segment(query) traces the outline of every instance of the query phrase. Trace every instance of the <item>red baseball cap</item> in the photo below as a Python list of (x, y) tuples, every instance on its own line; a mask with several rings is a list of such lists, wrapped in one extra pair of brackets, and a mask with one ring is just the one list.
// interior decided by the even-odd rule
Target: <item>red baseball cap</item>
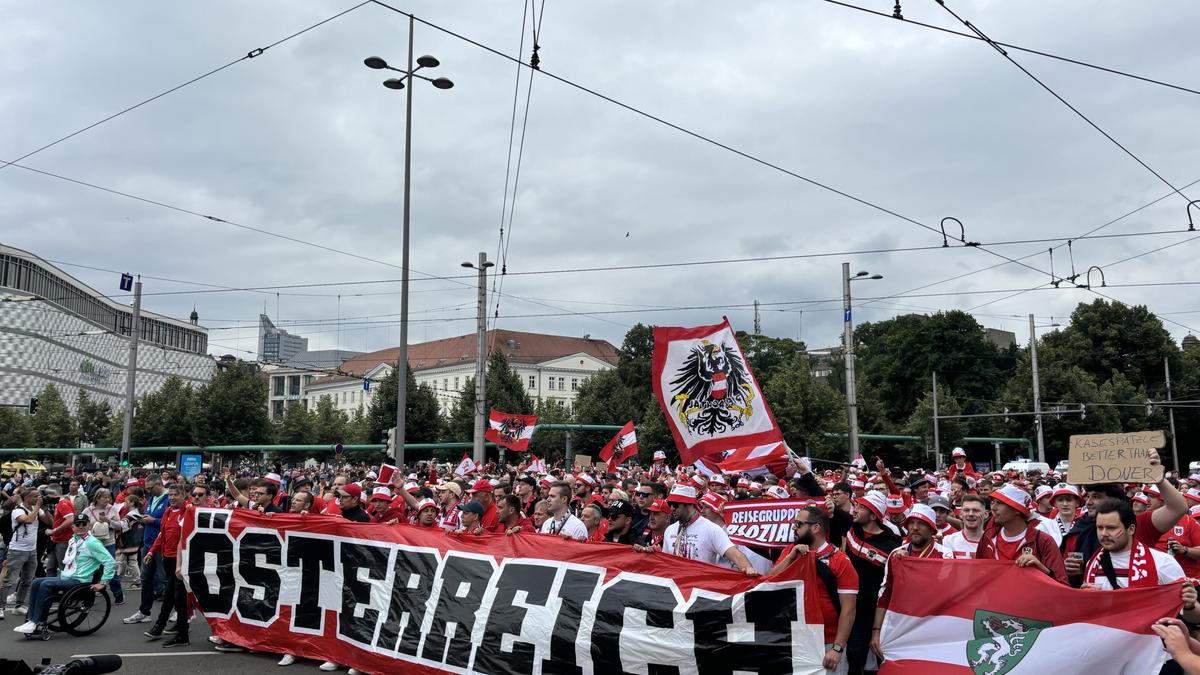
[(489, 481), (485, 479), (480, 479), (475, 481), (467, 492), (469, 493), (480, 492), (486, 492), (490, 493), (493, 492), (493, 487)]
[(349, 483), (337, 489), (336, 493), (338, 496), (347, 495), (354, 497), (357, 500), (361, 500), (362, 493), (361, 492), (361, 487), (355, 483)]
[(668, 502), (664, 499), (655, 499), (647, 509), (649, 512), (662, 513), (671, 513), (671, 508)]

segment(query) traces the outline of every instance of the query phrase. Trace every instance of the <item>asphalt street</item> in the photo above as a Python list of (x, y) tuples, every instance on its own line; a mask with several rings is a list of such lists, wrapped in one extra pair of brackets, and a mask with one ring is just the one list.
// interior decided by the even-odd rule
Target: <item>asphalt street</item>
[(274, 671), (280, 675), (319, 674), (317, 661), (301, 660), (286, 668), (277, 667), (279, 655), (260, 653), (224, 653), (216, 651), (207, 638), (210, 634), (207, 624), (200, 618), (194, 618), (190, 625), (190, 646), (164, 649), (161, 641), (150, 641), (142, 633), (151, 627), (151, 623), (127, 625), (120, 620), (136, 611), (136, 607), (128, 604), (113, 608), (112, 614), (102, 628), (91, 636), (77, 638), (64, 634), (54, 634), (48, 641), (29, 639), (11, 630), (25, 621), (24, 617), (7, 613), (0, 625), (0, 659), (21, 659), (31, 666), (39, 664), (44, 657), (49, 657), (54, 665), (73, 659), (96, 654), (119, 654), (124, 661), (119, 673), (133, 675), (185, 675), (195, 673), (265, 673)]

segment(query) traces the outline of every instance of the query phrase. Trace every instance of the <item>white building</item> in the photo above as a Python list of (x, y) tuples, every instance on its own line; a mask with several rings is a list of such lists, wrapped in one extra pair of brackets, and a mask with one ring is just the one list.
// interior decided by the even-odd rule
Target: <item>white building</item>
[(304, 351), (294, 354), (283, 363), (260, 363), (260, 372), (268, 381), (268, 412), (271, 420), (282, 415), (288, 403), (296, 401), (306, 409), (310, 409), (310, 401), (307, 391), (307, 386), (316, 379), (337, 371), (341, 364), (347, 359), (357, 356), (362, 352), (342, 350), (321, 350), (317, 351)]
[[(605, 340), (550, 335), (498, 329), (486, 332), (485, 344), (504, 353), (531, 398), (550, 401), (570, 410), (580, 385), (589, 377), (599, 371), (615, 368), (618, 358), (617, 349)], [(477, 335), (470, 334), (408, 346), (409, 365), (418, 384), (428, 384), (438, 397), (443, 413), (451, 409), (475, 371)], [(391, 348), (357, 356), (344, 362), (338, 375), (320, 378), (308, 383), (305, 390), (312, 406), (320, 396), (331, 396), (336, 407), (350, 415), (361, 405), (366, 410), (377, 388), (376, 383), (388, 377), (398, 357), (398, 348)]]
[[(85, 391), (95, 401), (106, 401), (115, 409), (124, 408), (132, 307), (115, 302), (31, 253), (0, 245), (0, 405), (23, 407), (46, 386), (53, 382), (69, 408), (74, 409), (79, 390)], [(207, 353), (207, 330), (198, 325), (198, 315), (193, 310), (190, 323), (151, 312), (142, 307), (139, 328), (139, 343), (135, 392), (138, 397), (157, 390), (166, 378), (175, 375), (194, 387), (211, 381), (216, 362)]]

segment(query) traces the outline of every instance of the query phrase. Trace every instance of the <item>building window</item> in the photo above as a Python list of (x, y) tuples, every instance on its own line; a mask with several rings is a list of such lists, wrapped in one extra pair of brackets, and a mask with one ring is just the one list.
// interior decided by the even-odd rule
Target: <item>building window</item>
[(288, 393), (292, 396), (299, 396), (300, 392), (301, 380), (300, 376), (288, 376)]
[(556, 402), (559, 408), (561, 409), (565, 407), (565, 401), (562, 399), (556, 399)]
[(285, 378), (281, 376), (273, 377), (274, 385), (274, 396), (283, 396), (285, 391)]
[(457, 391), (459, 390), (459, 378), (455, 376), (454, 381), (454, 390)]
[(578, 387), (579, 380), (576, 378), (572, 378), (571, 381), (571, 390), (573, 391), (577, 391)]
[(449, 389), (449, 380), (445, 378), (442, 381), (442, 388), (444, 391)]
[(347, 402), (347, 392), (341, 392), (341, 403), (344, 404)]
[(548, 377), (547, 380), (547, 389), (553, 390), (555, 387), (554, 388), (554, 383), (555, 381), (553, 377)]
[(560, 377), (559, 379), (558, 377), (558, 386), (559, 390), (565, 390), (565, 379), (564, 377)]
[(536, 376), (530, 375), (528, 379), (528, 389), (532, 390), (536, 388)]
[(272, 417), (277, 418), (283, 415), (283, 411), (284, 401), (280, 400), (272, 400)]

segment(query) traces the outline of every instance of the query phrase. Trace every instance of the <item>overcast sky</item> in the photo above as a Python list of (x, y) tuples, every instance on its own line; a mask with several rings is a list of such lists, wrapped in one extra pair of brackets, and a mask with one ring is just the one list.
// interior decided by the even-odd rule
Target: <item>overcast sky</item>
[[(814, 0), (746, 3), (547, 1), (540, 36), (543, 69), (688, 129), (937, 229), (943, 216), (962, 220), (969, 240), (984, 242), (1078, 236), (1172, 191), (985, 44)], [(361, 65), (369, 54), (404, 64), (408, 19), (372, 3), (27, 159), (21, 164), (380, 261), (372, 262), (109, 194), (10, 166), (0, 170), (0, 241), (53, 260), (188, 282), (244, 287), (399, 279), (405, 95), (380, 86), (387, 75)], [(642, 270), (508, 276), (499, 300), (500, 328), (607, 338), (617, 345), (631, 324), (699, 325), (730, 317), (736, 329), (752, 329), (751, 302), (763, 302), (762, 331), (824, 347), (839, 342), (842, 261), (886, 278), (853, 284), (856, 297), (884, 297), (1005, 262), (980, 249), (940, 249), (942, 236), (704, 142), (540, 74), (534, 80), (506, 269), (517, 272), (925, 246), (935, 250)], [(213, 1), (201, 3), (8, 2), (0, 4), (0, 160), (16, 157), (352, 6), (355, 2)], [(474, 330), (475, 279), (429, 280), (428, 275), (462, 277), (461, 262), (497, 249), (517, 68), (512, 62), (418, 23), (415, 52), (434, 54), (456, 86), (445, 92), (418, 81), (414, 102), (411, 343)], [(950, 5), (993, 38), (1200, 89), (1199, 5), (1181, 0), (1138, 4), (971, 0)], [(251, 357), (259, 312), (310, 338), (310, 349), (378, 350), (398, 342), (399, 283), (214, 293), (196, 284), (145, 278), (143, 307), (183, 319), (195, 306), (215, 352)], [(1200, 96), (1011, 50), (1010, 54), (1178, 188), (1200, 178), (1200, 149), (1194, 139)], [(1123, 284), (1194, 281), (1195, 242), (1106, 268), (1107, 295), (1164, 313), (1177, 340), (1200, 322), (1193, 286), (1114, 288)], [(933, 296), (857, 302), (856, 323), (906, 312), (972, 308), (1005, 296), (977, 291), (1032, 288), (1048, 283), (1048, 274), (1008, 264), (914, 292)], [(1188, 239), (1185, 198), (1175, 194), (1098, 233), (1179, 231), (1174, 234), (1078, 241), (1071, 245), (1077, 272)], [(398, 4), (419, 17), (516, 57), (524, 5), (508, 1)], [(1096, 295), (1064, 284), (973, 309), (982, 324), (1028, 335), (1026, 313), (1049, 325)], [(1047, 272), (1051, 242), (987, 247)], [(903, 3), (905, 18), (962, 30), (933, 0)], [(106, 293), (119, 294), (116, 275), (62, 264), (62, 268)], [(1054, 251), (1055, 273), (1071, 272), (1066, 247)], [(663, 308), (737, 304), (734, 308), (678, 311)], [(872, 0), (869, 7), (890, 13), (892, 2)]]

